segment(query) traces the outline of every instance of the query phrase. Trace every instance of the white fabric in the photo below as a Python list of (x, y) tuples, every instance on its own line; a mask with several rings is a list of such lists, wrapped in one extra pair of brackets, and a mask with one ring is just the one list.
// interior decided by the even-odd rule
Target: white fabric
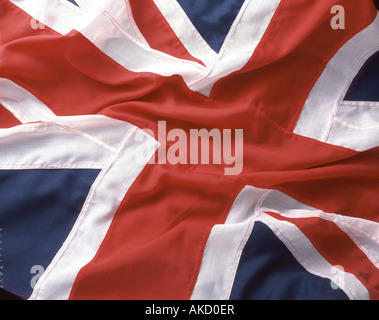
[(328, 138), (328, 142), (359, 151), (364, 151), (379, 146), (379, 102), (367, 102), (363, 101), (359, 102), (349, 101), (343, 101), (334, 118), (334, 121), (330, 130)]
[(349, 124), (354, 127), (361, 128), (361, 129), (378, 128), (379, 126), (379, 102), (359, 101), (343, 101), (339, 110), (336, 116), (336, 118)]
[(43, 122), (39, 123), (26, 124), (7, 129), (0, 129), (0, 146), (1, 150), (0, 161), (0, 169), (33, 169), (43, 168), (47, 169), (58, 168), (103, 168), (105, 164), (111, 156), (111, 152), (98, 144), (78, 134), (66, 130), (52, 122)]
[(11, 112), (19, 121), (23, 123), (36, 121), (38, 120), (51, 119), (55, 117), (54, 113), (44, 104), (27, 91), (8, 79), (0, 78), (0, 103)]
[[(379, 16), (377, 16), (373, 23), (356, 35), (343, 46), (330, 61), (309, 95), (304, 106), (295, 128), (294, 133), (331, 144), (345, 147), (358, 151), (363, 151), (379, 145), (379, 136), (378, 132), (379, 120), (379, 114), (377, 109), (371, 108), (363, 103), (360, 108), (349, 108), (342, 102), (349, 87), (355, 77), (363, 65), (375, 52), (379, 51)], [(353, 125), (358, 118), (359, 124), (356, 126), (348, 124), (353, 123)], [(364, 114), (370, 112), (370, 121)], [(347, 111), (349, 109), (349, 116), (345, 118)]]
[(115, 152), (123, 136), (133, 127), (131, 124), (100, 115), (86, 115), (84, 116), (73, 116), (59, 117), (59, 125), (65, 128), (69, 128), (72, 132), (81, 132), (94, 141), (96, 141), (105, 148), (112, 152)]
[(78, 0), (77, 3), (79, 7), (90, 8), (95, 4), (105, 12), (112, 16), (115, 22), (131, 36), (137, 41), (146, 46), (150, 46), (149, 45), (141, 33), (136, 24), (133, 17), (131, 8), (129, 0), (95, 0), (97, 1), (89, 0)]

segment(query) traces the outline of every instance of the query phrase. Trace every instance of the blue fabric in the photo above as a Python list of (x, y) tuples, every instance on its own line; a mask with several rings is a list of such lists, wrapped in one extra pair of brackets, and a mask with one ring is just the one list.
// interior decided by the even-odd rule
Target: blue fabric
[(74, 1), (76, 0), (66, 0), (68, 1), (78, 6), (78, 4)]
[(345, 97), (345, 100), (352, 101), (379, 101), (379, 51), (369, 58), (361, 69), (356, 77), (353, 81)]
[(181, 6), (198, 31), (213, 50), (214, 50), (218, 53), (230, 28), (245, 0), (178, 0), (178, 2)]
[(76, 169), (78, 170), (0, 170), (0, 227), (2, 255), (3, 277), (2, 275), (4, 289), (25, 298), (29, 297), (32, 292), (31, 280), (36, 274), (30, 273), (33, 266), (47, 267), (67, 237), (79, 214), (90, 189), (100, 170)]
[(284, 245), (266, 225), (260, 222), (256, 222), (252, 234), (245, 247), (241, 257), (230, 299), (233, 300), (348, 300), (347, 296), (341, 289), (333, 289), (330, 280), (316, 276), (306, 271), (297, 261)]

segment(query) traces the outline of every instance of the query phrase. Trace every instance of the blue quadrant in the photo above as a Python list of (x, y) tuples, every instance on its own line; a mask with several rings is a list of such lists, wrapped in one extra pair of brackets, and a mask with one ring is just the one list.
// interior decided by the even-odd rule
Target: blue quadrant
[(233, 300), (348, 300), (347, 296), (342, 290), (333, 288), (330, 280), (316, 276), (308, 272), (304, 267), (300, 265), (287, 248), (266, 225), (260, 222), (256, 222), (254, 226), (253, 231), (245, 247), (241, 257), (230, 299)]
[(78, 4), (74, 1), (76, 0), (66, 0), (68, 1), (78, 6)]
[(241, 8), (245, 0), (178, 0), (178, 2), (181, 6), (198, 31), (213, 50), (219, 52), (224, 40)]
[(379, 52), (377, 52), (369, 58), (363, 66), (353, 81), (345, 97), (345, 100), (350, 101), (379, 101)]
[(70, 170), (0, 170), (0, 224), (2, 240), (2, 249), (3, 283), (4, 289), (24, 298), (29, 297), (32, 292), (31, 279), (36, 275), (32, 273), (32, 266), (40, 266), (45, 269), (50, 263), (70, 232), (79, 214), (91, 187), (100, 170), (72, 169)]

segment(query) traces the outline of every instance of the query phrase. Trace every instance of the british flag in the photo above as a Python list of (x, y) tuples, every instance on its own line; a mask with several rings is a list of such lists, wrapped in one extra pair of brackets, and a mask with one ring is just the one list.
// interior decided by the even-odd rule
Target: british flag
[[(191, 0), (0, 0), (0, 285), (3, 299), (13, 295), (21, 299), (42, 300), (305, 300), (379, 299), (379, 32), (378, 1), (368, 0)], [(231, 161), (187, 162), (193, 149), (190, 142), (177, 162), (156, 160), (178, 141), (179, 135), (162, 140), (160, 125), (163, 121), (167, 132), (178, 132), (187, 138), (195, 130), (233, 132), (228, 144), (233, 147), (234, 132), (243, 132), (241, 170), (235, 174), (224, 174)]]

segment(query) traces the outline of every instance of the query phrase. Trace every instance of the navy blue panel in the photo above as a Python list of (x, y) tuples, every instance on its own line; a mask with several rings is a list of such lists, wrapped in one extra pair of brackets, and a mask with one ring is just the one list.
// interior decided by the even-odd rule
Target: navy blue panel
[(227, 34), (241, 7), (245, 0), (177, 0), (187, 15), (204, 39), (214, 51), (218, 52), (222, 45)]
[(0, 225), (2, 262), (0, 264), (3, 268), (2, 284), (5, 289), (26, 299), (32, 292), (31, 280), (35, 276), (42, 275), (41, 270), (31, 273), (33, 266), (47, 267), (68, 235), (80, 212), (91, 186), (98, 175), (99, 170), (76, 169), (78, 170), (0, 170)]
[(313, 275), (309, 273), (301, 266), (284, 245), (266, 225), (260, 222), (256, 222), (251, 236), (248, 241), (241, 257), (230, 299), (233, 300), (348, 300), (347, 296), (341, 289), (333, 289), (330, 280)]
[(345, 100), (352, 101), (379, 101), (379, 51), (373, 55), (373, 56), (369, 58), (360, 71), (352, 83), (345, 97)]
[(78, 6), (78, 4), (74, 1), (76, 0), (66, 0), (68, 1)]

